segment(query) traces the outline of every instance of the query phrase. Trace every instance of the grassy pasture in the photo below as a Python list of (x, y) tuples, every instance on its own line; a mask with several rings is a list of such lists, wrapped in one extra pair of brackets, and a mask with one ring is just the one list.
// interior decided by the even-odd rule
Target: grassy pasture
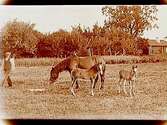
[[(155, 63), (149, 63), (137, 64), (139, 68), (138, 70), (136, 86), (136, 96), (132, 98), (123, 94), (118, 94), (117, 89), (118, 77), (118, 73), (120, 69), (127, 69), (127, 70), (131, 68), (131, 64), (107, 64), (106, 72), (105, 89), (101, 91), (97, 91), (100, 83), (99, 81), (95, 90), (95, 97), (90, 96), (90, 85), (89, 81), (79, 81), (81, 87), (79, 90), (75, 90), (78, 97), (73, 97), (70, 92), (69, 88), (71, 84), (69, 74), (66, 72), (62, 72), (58, 80), (55, 84), (48, 85), (49, 74), (51, 67), (51, 63), (50, 59), (40, 59), (37, 67), (36, 59), (34, 63), (27, 63), (28, 61), (32, 62), (33, 59), (27, 60), (26, 64), (24, 60), (18, 59), (16, 65), (17, 65), (16, 70), (12, 73), (11, 77), (14, 83), (12, 88), (4, 87), (6, 88), (0, 88), (1, 99), (3, 99), (3, 105), (0, 107), (3, 112), (1, 114), (1, 118), (40, 118), (48, 119), (63, 118), (71, 118), (92, 119), (96, 118), (101, 119), (167, 119), (167, 77), (167, 62)], [(39, 88), (42, 91), (31, 91)], [(46, 61), (47, 63), (42, 63)], [(53, 62), (56, 60), (52, 60)]]
[[(138, 56), (103, 56), (103, 57), (107, 64), (124, 64), (141, 63), (148, 63), (163, 62), (167, 61), (167, 58), (166, 57), (156, 56), (140, 56), (142, 57)], [(57, 63), (61, 61), (62, 60), (64, 59), (58, 58), (22, 58), (20, 59), (16, 59), (16, 66), (19, 67), (25, 67), (42, 66), (52, 66), (52, 65)]]

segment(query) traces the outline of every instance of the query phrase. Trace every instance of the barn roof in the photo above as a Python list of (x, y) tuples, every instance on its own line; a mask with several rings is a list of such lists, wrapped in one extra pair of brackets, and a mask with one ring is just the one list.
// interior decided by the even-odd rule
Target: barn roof
[(166, 46), (167, 48), (167, 41), (161, 40), (159, 42), (156, 40), (148, 40), (148, 45), (151, 46)]

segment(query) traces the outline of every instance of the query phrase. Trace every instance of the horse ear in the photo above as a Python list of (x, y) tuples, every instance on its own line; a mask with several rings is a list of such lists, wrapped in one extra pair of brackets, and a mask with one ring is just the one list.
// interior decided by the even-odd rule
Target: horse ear
[(136, 66), (138, 65), (133, 65), (132, 67), (133, 69), (138, 67)]

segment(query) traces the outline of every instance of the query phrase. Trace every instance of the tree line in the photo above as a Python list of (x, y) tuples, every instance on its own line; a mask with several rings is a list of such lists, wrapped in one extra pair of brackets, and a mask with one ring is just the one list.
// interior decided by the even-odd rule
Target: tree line
[(155, 6), (106, 6), (102, 8), (102, 12), (106, 18), (103, 26), (99, 26), (98, 23), (94, 24), (92, 29), (89, 27), (83, 28), (80, 24), (76, 26), (72, 26), (72, 30), (69, 32), (63, 29), (58, 29), (60, 30), (54, 32), (45, 34), (38, 31), (34, 29), (35, 24), (31, 23), (27, 23), (22, 21), (13, 20), (6, 23), (1, 32), (2, 47), (3, 51), (12, 51), (18, 57), (66, 57), (70, 55), (75, 53), (80, 56), (84, 56), (90, 53), (96, 55), (118, 55), (122, 54), (131, 55), (144, 55), (148, 54), (148, 40), (141, 37), (145, 30), (149, 30), (157, 27), (156, 23), (157, 19), (156, 14), (158, 10)]

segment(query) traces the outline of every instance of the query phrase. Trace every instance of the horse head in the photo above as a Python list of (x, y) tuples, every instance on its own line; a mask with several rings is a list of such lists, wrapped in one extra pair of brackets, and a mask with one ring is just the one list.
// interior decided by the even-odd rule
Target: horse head
[(57, 68), (52, 67), (51, 71), (50, 72), (50, 76), (49, 83), (51, 84), (55, 82), (59, 75), (59, 74), (56, 69)]
[(137, 70), (137, 65), (133, 65), (132, 68), (132, 69), (135, 73)]

